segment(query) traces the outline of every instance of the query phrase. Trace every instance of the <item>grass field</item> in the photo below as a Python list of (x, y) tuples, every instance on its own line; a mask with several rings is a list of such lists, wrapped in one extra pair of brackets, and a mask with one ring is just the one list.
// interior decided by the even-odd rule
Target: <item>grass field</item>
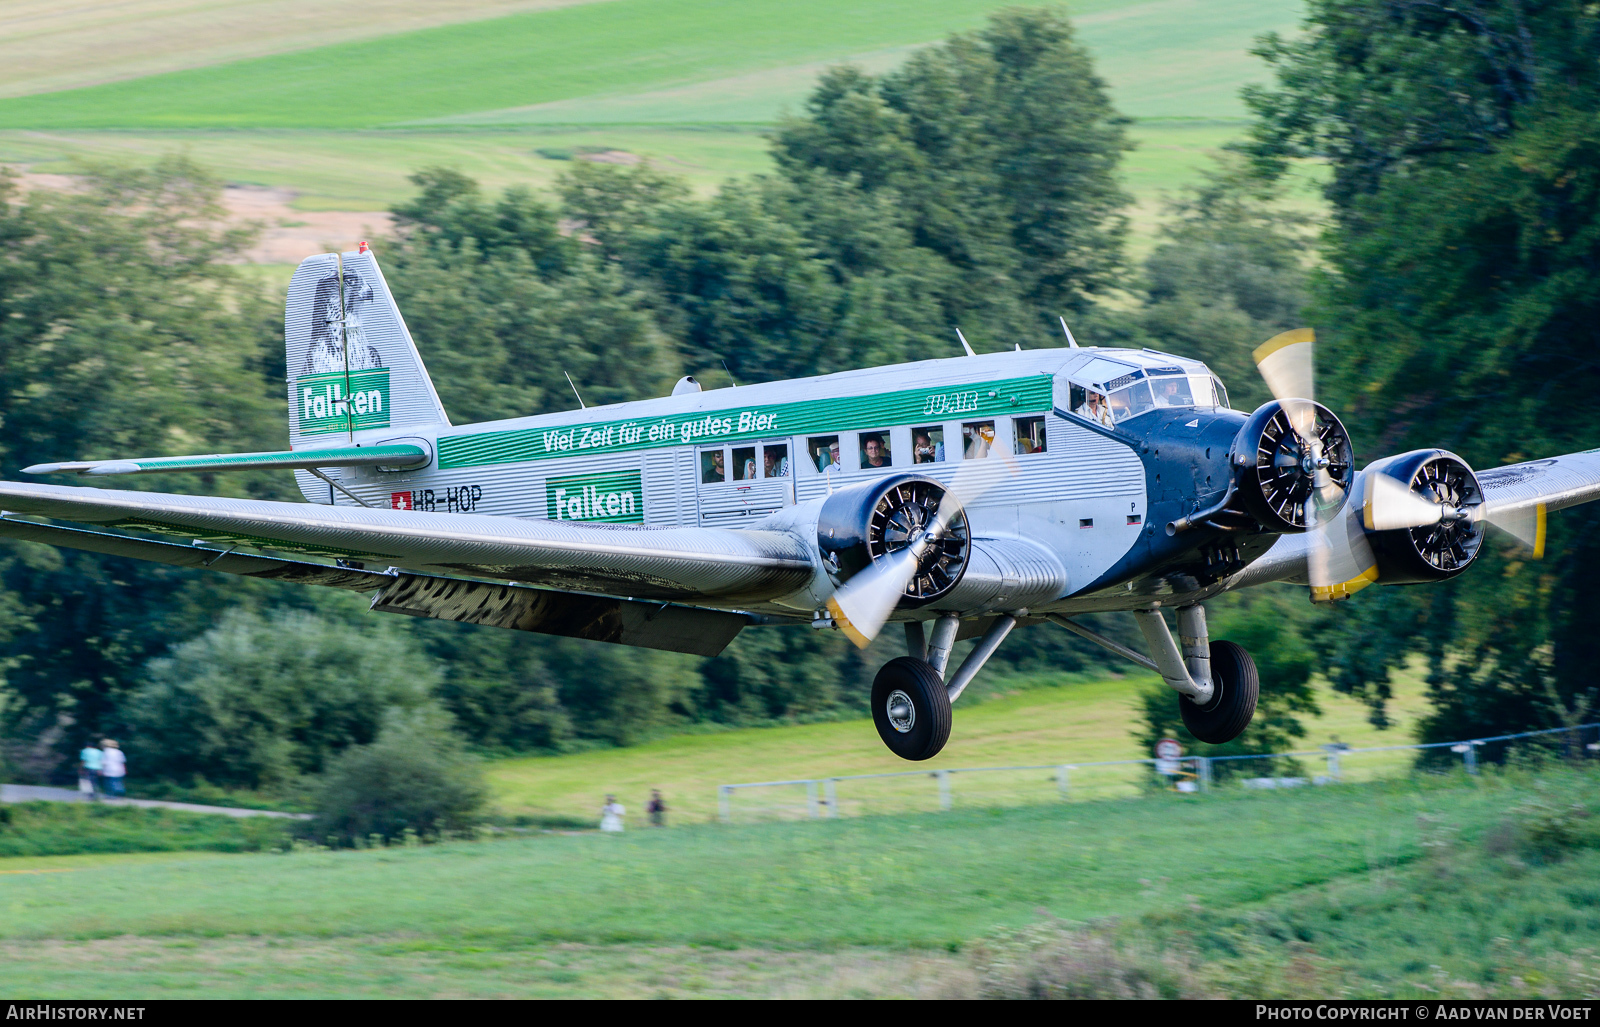
[[(510, 6), (553, 7), (468, 0), (433, 6), (404, 2), (359, 25), (343, 0), (320, 19), (300, 0), (262, 0), (218, 14), (169, 0), (137, 0), (116, 10), (29, 8), (9, 28), (0, 25), (0, 93), (35, 90), (47, 51), (71, 53), (80, 69), (105, 61), (106, 75), (121, 78), (142, 59), (189, 61), (185, 69), (84, 88), (0, 99), (0, 162), (45, 172), (70, 171), (76, 158), (146, 161), (173, 150), (189, 152), (230, 182), (291, 190), (296, 210), (377, 212), (410, 195), (409, 173), (429, 165), (456, 166), (494, 190), (516, 183), (544, 189), (568, 164), (537, 152), (595, 145), (639, 154), (684, 177), (704, 196), (726, 179), (770, 168), (765, 130), (781, 110), (800, 106), (822, 67), (847, 59), (883, 71), (918, 46), (982, 22), (997, 0), (826, 2), (798, 8), (768, 0), (611, 0), (483, 19)], [(1141, 147), (1125, 161), (1125, 178), (1134, 197), (1134, 257), (1149, 251), (1164, 200), (1196, 177), (1212, 152), (1241, 131), (1239, 87), (1266, 75), (1246, 49), (1261, 32), (1292, 30), (1301, 9), (1297, 0), (1086, 0), (1068, 7), (1122, 111), (1142, 120), (1132, 130)], [(140, 56), (127, 40), (162, 28), (194, 37), (192, 52)], [(387, 35), (306, 48), (309, 30), (376, 34), (375, 25)], [(294, 51), (259, 58), (227, 59), (240, 46)], [(7, 46), (36, 60), (6, 61)], [(417, 29), (418, 18), (458, 22)]]
[[(675, 736), (639, 746), (562, 756), (499, 760), (488, 767), (496, 804), (506, 812), (596, 816), (605, 794), (614, 793), (637, 814), (653, 788), (663, 789), (676, 822), (703, 822), (716, 816), (718, 784), (898, 772), (914, 769), (886, 751), (869, 721), (862, 720)], [(916, 769), (1055, 764), (1147, 758), (1134, 741), (1137, 695), (1155, 679), (1139, 677), (1069, 684), (1047, 677), (988, 683), (999, 695), (977, 705), (958, 704), (951, 741), (939, 756)], [(1324, 688), (1319, 693), (1323, 716), (1306, 719), (1308, 750), (1336, 738), (1354, 746), (1405, 744), (1425, 706), (1421, 681), (1416, 668), (1397, 677), (1392, 729), (1379, 733), (1367, 723), (1365, 706)], [(1057, 788), (1051, 770), (1023, 774), (957, 778), (953, 790), (956, 806), (1053, 801)], [(899, 811), (936, 808), (938, 794), (928, 778), (916, 777), (841, 787), (840, 798), (846, 812)], [(1133, 792), (1139, 770), (1074, 772), (1075, 797)], [(799, 788), (736, 794), (735, 816), (755, 816), (762, 806), (782, 805), (791, 811), (804, 811), (805, 792)], [(1410, 765), (1410, 754), (1392, 753), (1346, 759), (1346, 770), (1357, 778), (1399, 771)], [(1308, 769), (1321, 773), (1320, 760), (1311, 760)]]
[[(610, 0), (444, 26), (90, 87), (0, 100), (0, 126), (11, 128), (369, 128), (468, 115), (567, 122), (769, 122), (779, 105), (803, 96), (820, 63), (862, 56), (889, 60), (913, 46), (977, 24), (999, 5), (992, 0), (820, 0), (799, 6), (774, 0)], [(1245, 49), (1260, 32), (1291, 27), (1299, 8), (1293, 0), (1082, 0), (1072, 8), (1124, 111), (1138, 117), (1235, 117), (1242, 113), (1236, 93), (1242, 81), (1264, 77)], [(545, 105), (581, 100), (601, 106), (539, 110)]]
[(21, 95), (101, 83), (468, 20), (484, 19), (517, 11), (554, 7), (583, 0), (389, 0), (377, 7), (365, 0), (230, 0), (226, 5), (197, 0), (92, 0), (67, 4), (57, 0), (8, 0), (0, 17), (0, 95)]
[(1000, 930), (1115, 916), (1130, 930), (1129, 943), (1183, 948), (1199, 965), (1194, 979), (1219, 992), (1428, 996), (1469, 988), (1500, 995), (1579, 987), (1556, 974), (1561, 967), (1592, 971), (1600, 921), (1594, 852), (1522, 860), (1495, 841), (1518, 807), (1542, 796), (1594, 805), (1600, 785), (1593, 773), (1553, 770), (1272, 793), (1226, 792), (1203, 798), (1167, 796), (1063, 806), (601, 835), (544, 835), (520, 840), (353, 852), (0, 861), (0, 955), (10, 996), (515, 996), (629, 994), (934, 994), (973, 987), (966, 953)]

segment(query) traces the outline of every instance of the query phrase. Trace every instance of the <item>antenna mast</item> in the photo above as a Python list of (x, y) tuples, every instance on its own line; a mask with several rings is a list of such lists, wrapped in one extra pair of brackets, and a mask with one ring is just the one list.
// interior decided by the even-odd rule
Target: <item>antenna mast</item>
[(572, 380), (567, 372), (563, 371), (564, 375), (568, 381), (571, 388), (580, 403), (580, 409), (586, 409), (586, 405)]

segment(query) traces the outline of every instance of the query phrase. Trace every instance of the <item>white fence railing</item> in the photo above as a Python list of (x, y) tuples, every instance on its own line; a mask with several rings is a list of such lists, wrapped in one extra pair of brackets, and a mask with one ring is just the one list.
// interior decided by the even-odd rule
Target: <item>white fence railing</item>
[(1177, 791), (1211, 791), (1224, 763), (1323, 758), (1326, 773), (1310, 777), (1245, 777), (1234, 771), (1245, 787), (1268, 788), (1374, 780), (1410, 771), (1416, 762), (1409, 754), (1427, 750), (1447, 750), (1459, 756), (1467, 773), (1477, 773), (1480, 752), (1486, 747), (1546, 736), (1569, 735), (1558, 741), (1568, 757), (1600, 758), (1600, 722), (1575, 726), (1448, 742), (1354, 748), (1328, 744), (1318, 749), (1236, 756), (1180, 757), (1175, 767), (1155, 759), (1078, 762), (996, 767), (951, 768), (718, 785), (718, 807), (721, 821), (732, 822), (736, 814), (792, 819), (954, 809), (959, 777), (961, 805), (1014, 805), (1131, 796), (1146, 791), (1159, 770)]

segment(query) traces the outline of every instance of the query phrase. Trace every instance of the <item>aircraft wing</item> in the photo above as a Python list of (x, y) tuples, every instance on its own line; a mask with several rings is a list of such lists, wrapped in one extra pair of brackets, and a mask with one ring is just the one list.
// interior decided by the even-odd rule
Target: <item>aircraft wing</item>
[(374, 593), (373, 610), (709, 656), (717, 656), (752, 619), (744, 614), (598, 596), (549, 591), (522, 586), (407, 573), (391, 568), (379, 571), (229, 551), (227, 547), (166, 542), (51, 524), (43, 524), (0, 516), (0, 538), (8, 538), (180, 566), (207, 569), (250, 577)]
[(781, 597), (802, 589), (814, 575), (813, 555), (800, 537), (781, 532), (691, 527), (632, 527), (475, 515), (363, 508), (0, 482), (0, 510), (112, 527), (131, 528), (234, 546), (325, 556), (453, 577), (465, 575), (528, 583), (558, 590), (647, 599), (733, 605)]
[(1477, 477), (1484, 494), (1485, 513), (1491, 520), (1504, 513), (1543, 506), (1551, 512), (1600, 498), (1600, 448), (1578, 453), (1508, 465), (1477, 472)]

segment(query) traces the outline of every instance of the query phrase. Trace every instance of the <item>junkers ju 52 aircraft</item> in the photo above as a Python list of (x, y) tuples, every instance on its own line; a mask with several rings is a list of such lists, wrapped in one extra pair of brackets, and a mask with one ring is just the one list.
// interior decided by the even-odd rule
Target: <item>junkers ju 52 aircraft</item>
[[(0, 482), (0, 536), (217, 571), (374, 593), (371, 609), (705, 655), (717, 654), (746, 626), (792, 624), (841, 630), (863, 647), (891, 621), (904, 625), (909, 654), (884, 665), (872, 686), (873, 721), (888, 748), (910, 761), (932, 758), (949, 738), (952, 704), (1014, 628), (1051, 621), (1162, 675), (1194, 736), (1213, 743), (1233, 739), (1249, 724), (1259, 691), (1255, 664), (1240, 646), (1208, 638), (1203, 602), (1226, 591), (1281, 580), (1309, 585), (1312, 600), (1337, 600), (1367, 585), (1433, 582), (1462, 573), (1478, 556), (1489, 524), (1542, 549), (1545, 513), (1600, 496), (1600, 449), (1476, 472), (1457, 456), (1435, 448), (1386, 457), (1358, 471), (1341, 421), (1313, 399), (1310, 331), (1287, 332), (1255, 353), (1275, 399), (1249, 414), (1230, 409), (1224, 387), (1200, 362), (1158, 352), (1076, 346), (995, 353), (963, 356), (706, 392), (690, 377), (663, 398), (488, 423), (452, 426), (372, 254), (361, 249), (306, 259), (289, 285), (286, 321), (290, 450), (284, 452), (72, 461), (25, 469), (100, 477), (168, 471), (293, 468), (307, 504)], [(1142, 655), (1075, 622), (1075, 614), (1132, 612), (1150, 649)], [(947, 673), (952, 647), (961, 638), (979, 639), (955, 671)], [(104, 528), (160, 533), (182, 541), (161, 541)], [(1174, 639), (1162, 608), (1176, 610)]]

